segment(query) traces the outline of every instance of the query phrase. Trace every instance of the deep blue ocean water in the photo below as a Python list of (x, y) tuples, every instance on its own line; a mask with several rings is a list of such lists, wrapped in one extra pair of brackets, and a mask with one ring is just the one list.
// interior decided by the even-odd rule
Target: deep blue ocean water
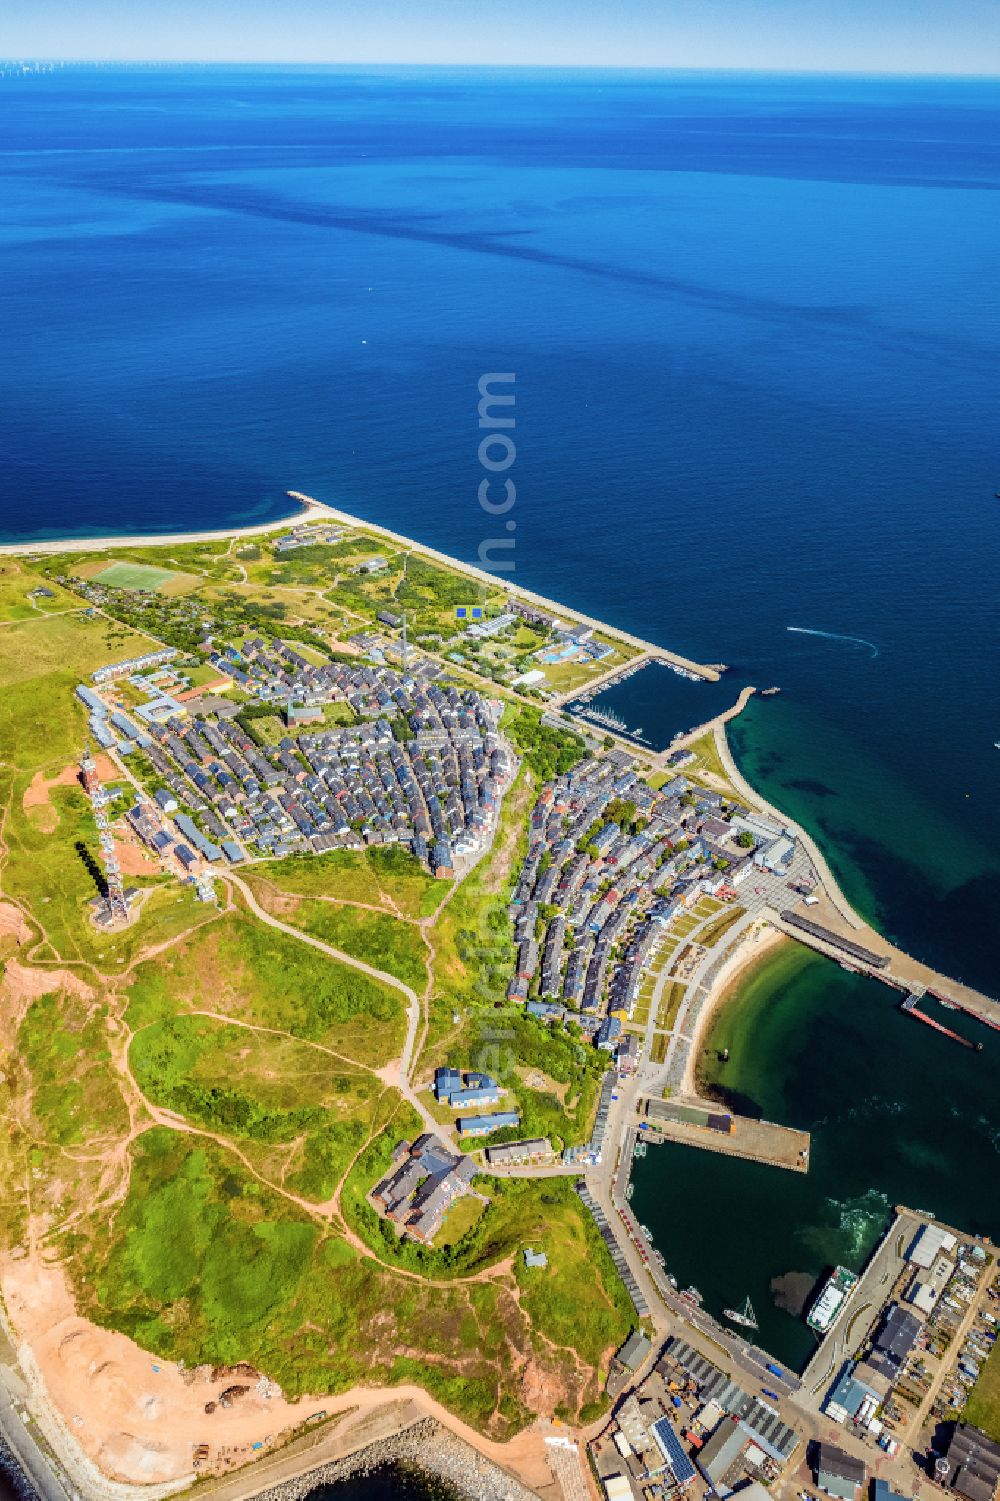
[[(781, 684), (781, 697), (752, 703), (731, 736), (750, 779), (818, 834), (852, 899), (904, 946), (993, 993), (1000, 993), (996, 938), (1000, 848), (997, 549), (1000, 537), (998, 210), (1000, 119), (995, 82), (758, 75), (438, 70), (73, 70), (0, 84), (0, 324), (4, 338), (0, 529), (5, 539), (226, 525), (283, 515), (286, 488), (304, 491), (472, 560), (499, 528), (478, 506), (477, 380), (485, 372), (516, 372), (516, 579), (699, 659), (733, 664), (732, 683)], [(703, 1193), (726, 1192), (717, 1163), (702, 1161)], [(846, 1003), (830, 966), (829, 1009)]]

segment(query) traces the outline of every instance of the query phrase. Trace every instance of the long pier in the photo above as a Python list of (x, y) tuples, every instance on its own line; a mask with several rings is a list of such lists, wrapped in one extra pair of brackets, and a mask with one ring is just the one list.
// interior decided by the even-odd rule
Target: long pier
[(917, 993), (910, 993), (903, 1002), (901, 1008), (903, 1012), (914, 1017), (941, 1034), (972, 1050), (982, 1051), (982, 1043), (976, 1044), (932, 1017), (918, 1007), (918, 1002), (921, 998)]
[[(832, 903), (829, 892), (825, 888), (808, 920), (786, 909), (776, 918), (776, 925), (788, 935), (856, 970), (881, 980), (907, 995), (921, 996), (925, 993), (996, 1031), (1000, 1031), (1000, 1002), (951, 977), (942, 974), (897, 948), (875, 930), (860, 922), (857, 927), (849, 927)], [(948, 1029), (928, 1018), (931, 1025), (950, 1033)]]
[(716, 723), (714, 730), (715, 745), (727, 774), (744, 803), (761, 812), (794, 835), (810, 861), (817, 878), (816, 903), (809, 908), (809, 917), (787, 908), (771, 917), (781, 931), (851, 968), (883, 980), (906, 993), (925, 992), (1000, 1032), (1000, 1001), (934, 969), (896, 947), (855, 912), (843, 894), (823, 854), (809, 832), (763, 798), (742, 775), (735, 762), (727, 740), (724, 723)]

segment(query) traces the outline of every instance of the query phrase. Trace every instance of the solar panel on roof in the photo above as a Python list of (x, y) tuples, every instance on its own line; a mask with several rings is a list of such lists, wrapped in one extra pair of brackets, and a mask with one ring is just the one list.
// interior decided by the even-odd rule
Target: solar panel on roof
[(652, 1432), (664, 1456), (677, 1484), (682, 1485), (694, 1478), (695, 1472), (694, 1467), (681, 1444), (669, 1418), (664, 1417), (657, 1420), (652, 1426)]

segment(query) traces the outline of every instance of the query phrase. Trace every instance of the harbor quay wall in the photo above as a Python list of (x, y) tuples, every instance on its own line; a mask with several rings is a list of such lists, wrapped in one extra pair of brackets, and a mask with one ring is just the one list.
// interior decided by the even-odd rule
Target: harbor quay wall
[[(800, 1390), (800, 1377), (781, 1364), (782, 1375), (778, 1376), (775, 1370), (776, 1358), (747, 1338), (723, 1325), (698, 1304), (689, 1300), (670, 1282), (668, 1271), (650, 1258), (644, 1262), (642, 1273), (643, 1281), (667, 1315), (666, 1323), (659, 1308), (650, 1309), (660, 1334), (677, 1331), (671, 1320), (677, 1320), (684, 1329), (701, 1337), (709, 1348), (703, 1351), (712, 1359), (711, 1346), (730, 1358), (744, 1375), (752, 1379), (778, 1385), (782, 1395), (792, 1395)], [(640, 1134), (635, 1126), (630, 1124), (623, 1137), (610, 1188), (611, 1206), (619, 1219), (622, 1231), (634, 1249), (644, 1245), (638, 1225), (627, 1199), (627, 1188), (631, 1176), (635, 1146)]]
[(1000, 1002), (938, 972), (888, 943), (876, 930), (865, 927), (851, 930), (849, 937), (856, 943), (860, 937), (875, 954), (887, 958), (887, 965), (879, 968), (869, 965), (853, 954), (844, 952), (821, 937), (785, 922), (776, 914), (773, 922), (783, 933), (829, 958), (848, 963), (849, 967), (888, 984), (902, 993), (915, 991), (919, 994), (930, 993), (949, 1002), (961, 1012), (982, 1022), (994, 1030), (1000, 1030)]
[(984, 1237), (972, 1237), (969, 1232), (936, 1219), (930, 1212), (896, 1205), (892, 1220), (872, 1251), (860, 1275), (858, 1283), (824, 1336), (803, 1372), (801, 1397), (807, 1406), (819, 1412), (829, 1388), (847, 1361), (854, 1358), (883, 1315), (901, 1275), (908, 1265), (907, 1254), (917, 1234), (924, 1226), (934, 1225), (953, 1234), (960, 1241), (976, 1240), (989, 1253), (997, 1257), (997, 1247)]
[(822, 1339), (802, 1374), (803, 1398), (818, 1410), (829, 1386), (839, 1373), (845, 1362), (856, 1357), (859, 1348), (879, 1320), (896, 1282), (906, 1263), (906, 1253), (921, 1225), (928, 1222), (930, 1217), (903, 1210), (895, 1213), (892, 1221), (872, 1251), (860, 1275), (859, 1281)]
[(717, 751), (727, 775), (738, 793), (752, 807), (772, 818), (782, 826), (793, 832), (806, 851), (824, 888), (837, 911), (850, 928), (865, 930), (865, 924), (843, 896), (822, 852), (811, 835), (779, 809), (765, 800), (743, 776), (732, 754), (723, 721), (719, 720), (714, 724), (714, 737)]
[(747, 685), (741, 690), (735, 703), (728, 709), (709, 720), (691, 729), (675, 736), (665, 752), (660, 753), (662, 758), (679, 749), (683, 749), (701, 739), (705, 734), (722, 729), (728, 722), (741, 714), (749, 701), (757, 692), (756, 687)]
[(840, 962), (849, 957), (851, 966), (908, 990), (930, 991), (996, 1030), (1000, 1030), (1000, 1002), (951, 977), (938, 972), (894, 946), (855, 912), (839, 887), (821, 850), (805, 829), (765, 799), (745, 780), (736, 763), (727, 739), (724, 721), (715, 723), (714, 734), (718, 754), (733, 785), (750, 806), (767, 815), (794, 834), (812, 862), (822, 893), (822, 903), (812, 911), (820, 926), (888, 961), (884, 968), (866, 967), (861, 961), (799, 928), (782, 922), (779, 914), (772, 914), (772, 921), (783, 933)]

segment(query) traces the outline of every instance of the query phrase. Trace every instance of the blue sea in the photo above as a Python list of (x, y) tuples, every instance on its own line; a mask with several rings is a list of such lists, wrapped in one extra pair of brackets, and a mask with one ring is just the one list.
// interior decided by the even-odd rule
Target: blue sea
[[(0, 83), (0, 311), (4, 437), (0, 530), (6, 539), (223, 526), (284, 515), (287, 489), (303, 491), (474, 561), (483, 542), (506, 536), (518, 581), (704, 661), (731, 663), (731, 684), (781, 685), (780, 697), (754, 701), (731, 735), (747, 775), (819, 836), (853, 901), (904, 946), (993, 994), (1000, 993), (996, 937), (1000, 839), (997, 552), (1000, 541), (998, 416), (1000, 112), (995, 81), (706, 73), (298, 69), (70, 69)], [(511, 531), (479, 506), (478, 380), (487, 372), (515, 374)], [(693, 724), (719, 705), (694, 688), (663, 711)], [(830, 965), (828, 1008), (858, 1003)], [(823, 1006), (815, 1014), (816, 1067), (843, 1065), (822, 1051)], [(701, 1161), (705, 1195), (717, 1168)], [(897, 1024), (874, 1007), (871, 1025)]]

